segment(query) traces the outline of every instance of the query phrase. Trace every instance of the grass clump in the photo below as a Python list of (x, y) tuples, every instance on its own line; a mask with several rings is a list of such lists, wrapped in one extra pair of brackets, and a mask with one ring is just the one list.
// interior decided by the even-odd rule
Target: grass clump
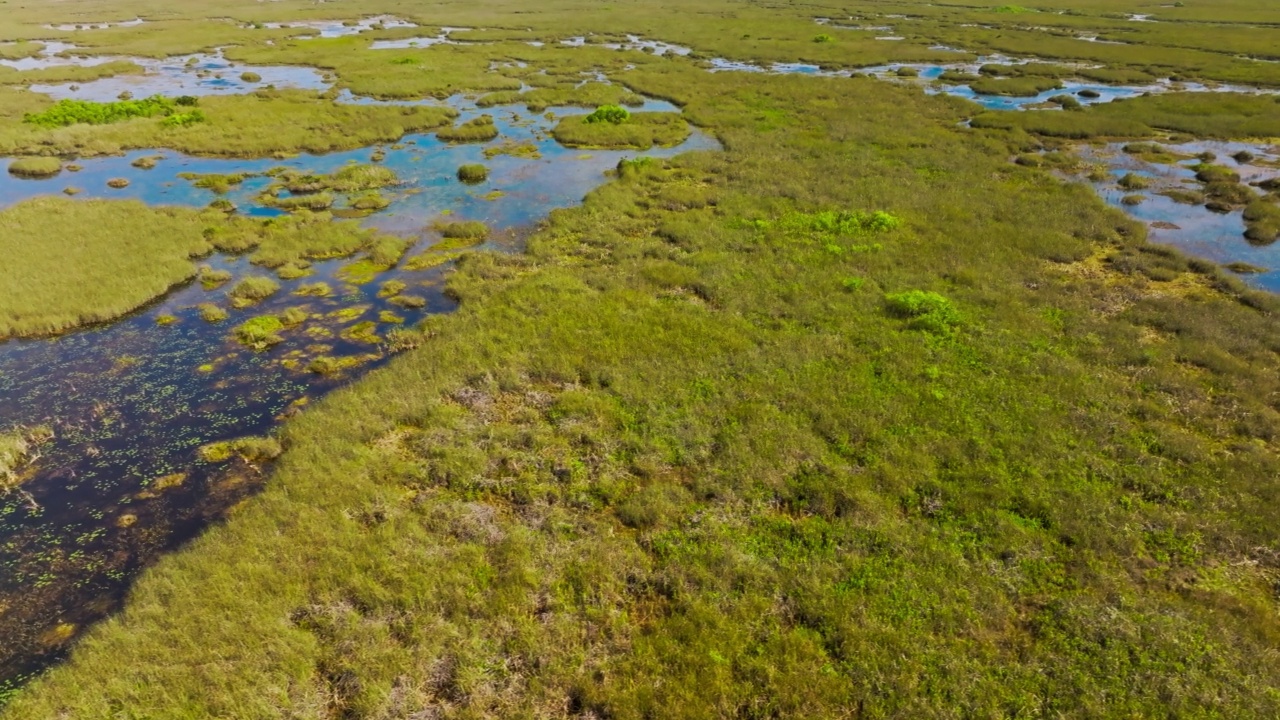
[(1133, 173), (1127, 173), (1119, 179), (1118, 184), (1120, 187), (1128, 190), (1140, 190), (1150, 187), (1151, 182), (1150, 178)]
[(15, 159), (9, 163), (8, 172), (13, 175), (26, 178), (41, 179), (54, 177), (62, 172), (62, 163), (60, 159), (52, 157), (26, 157)]
[(248, 83), (259, 83), (262, 79), (261, 75), (255, 72), (248, 71), (241, 74), (240, 77), (241, 81)]
[(450, 221), (436, 224), (435, 228), (445, 239), (484, 240), (490, 232), (488, 225), (481, 221)]
[(274, 280), (265, 276), (251, 276), (241, 280), (228, 292), (228, 296), (235, 302), (243, 304), (250, 304), (258, 302), (274, 294), (280, 289), (280, 285)]
[(274, 315), (263, 315), (248, 320), (235, 328), (235, 337), (240, 343), (258, 350), (262, 350), (284, 341), (278, 333), (286, 327), (281, 318)]
[(130, 181), (125, 178), (111, 178), (106, 183), (109, 188), (116, 189), (124, 189), (130, 185)]
[(203, 320), (212, 324), (224, 321), (228, 318), (229, 314), (226, 310), (212, 303), (203, 303), (198, 306), (200, 315)]
[(488, 177), (488, 169), (485, 165), (479, 164), (464, 164), (457, 169), (457, 178), (462, 182), (466, 184), (476, 184), (484, 182)]
[(444, 142), (462, 143), (479, 142), (486, 142), (498, 138), (499, 132), (492, 117), (488, 115), (482, 115), (458, 126), (442, 129), (437, 132), (437, 138)]

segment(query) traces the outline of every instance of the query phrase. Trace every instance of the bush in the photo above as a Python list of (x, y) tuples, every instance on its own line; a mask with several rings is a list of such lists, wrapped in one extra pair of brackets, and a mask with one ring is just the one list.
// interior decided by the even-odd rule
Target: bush
[(141, 100), (124, 100), (106, 103), (68, 99), (60, 100), (48, 109), (38, 113), (30, 113), (24, 116), (24, 122), (42, 127), (53, 128), (69, 126), (75, 124), (108, 124), (140, 117), (153, 117), (157, 115), (167, 115), (173, 112), (176, 102), (161, 96), (154, 96)]
[(602, 105), (584, 119), (587, 124), (604, 123), (608, 123), (616, 125), (627, 122), (631, 117), (630, 111), (623, 107), (616, 105)]
[(460, 181), (467, 184), (475, 184), (483, 182), (488, 178), (488, 168), (481, 164), (466, 164), (459, 167), (457, 171), (457, 176)]
[(903, 292), (886, 295), (886, 304), (890, 313), (909, 320), (912, 327), (936, 334), (949, 334), (962, 322), (962, 318), (949, 299), (937, 293), (918, 290)]

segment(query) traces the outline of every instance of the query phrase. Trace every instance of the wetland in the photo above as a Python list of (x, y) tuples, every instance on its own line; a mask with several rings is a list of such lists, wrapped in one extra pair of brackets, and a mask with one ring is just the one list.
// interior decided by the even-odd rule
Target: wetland
[(822, 717), (1272, 715), (1279, 707), (1275, 619), (1280, 604), (1278, 334), (1280, 278), (1280, 66), (1273, 62), (1277, 15), (1261, 2), (1102, 8), (1083, 0), (984, 9), (913, 2), (769, 8), (702, 0), (677, 12), (654, 1), (585, 10), (567, 3), (473, 7), (360, 0), (351, 6), (215, 1), (199, 8), (72, 0), (57, 8), (18, 8), (0, 24), (0, 308), (0, 717)]

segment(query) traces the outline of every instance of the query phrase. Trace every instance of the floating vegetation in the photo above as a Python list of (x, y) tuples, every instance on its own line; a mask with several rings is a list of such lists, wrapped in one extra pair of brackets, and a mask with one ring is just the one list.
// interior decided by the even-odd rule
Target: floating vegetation
[(399, 307), (407, 309), (419, 309), (426, 306), (427, 302), (426, 299), (420, 296), (403, 294), (399, 294), (389, 299), (389, 302)]
[(183, 172), (177, 176), (190, 181), (196, 187), (210, 190), (218, 194), (225, 194), (235, 187), (241, 184), (247, 179), (259, 176), (255, 173), (213, 174), (206, 174)]
[(155, 320), (156, 324), (163, 327), (175, 324), (179, 321), (178, 317), (171, 314), (159, 314)]
[(363, 321), (349, 326), (342, 331), (341, 336), (345, 339), (350, 341), (371, 344), (377, 344), (381, 341), (377, 333), (377, 322), (373, 321)]
[(13, 175), (26, 178), (41, 179), (53, 177), (59, 174), (62, 169), (62, 163), (60, 159), (52, 157), (28, 157), (12, 160), (8, 167), (8, 172)]

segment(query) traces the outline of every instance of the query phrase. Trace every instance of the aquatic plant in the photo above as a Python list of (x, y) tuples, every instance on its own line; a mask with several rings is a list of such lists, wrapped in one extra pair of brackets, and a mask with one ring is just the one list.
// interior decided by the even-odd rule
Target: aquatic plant
[(407, 283), (399, 280), (389, 280), (381, 283), (378, 293), (378, 297), (383, 298), (388, 298), (398, 295), (408, 287)]
[(457, 178), (462, 182), (468, 184), (474, 184), (484, 182), (488, 177), (488, 168), (481, 164), (466, 164), (459, 167), (457, 171)]
[(51, 157), (25, 157), (12, 160), (8, 166), (8, 172), (15, 176), (40, 179), (54, 177), (62, 171), (62, 163), (60, 159)]
[(305, 308), (294, 306), (285, 309), (279, 316), (280, 321), (284, 326), (291, 327), (301, 324), (307, 320), (309, 316)]

